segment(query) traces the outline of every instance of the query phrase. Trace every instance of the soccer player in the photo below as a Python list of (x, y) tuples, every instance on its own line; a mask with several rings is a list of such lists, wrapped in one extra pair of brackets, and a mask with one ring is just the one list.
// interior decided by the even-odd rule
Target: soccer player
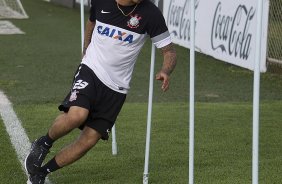
[[(29, 174), (28, 184), (43, 184), (47, 175), (78, 160), (90, 150), (100, 139), (107, 140), (111, 129), (120, 111), (125, 100), (135, 63), (138, 55), (148, 35), (155, 46), (161, 50), (163, 55), (163, 64), (160, 70), (156, 75), (156, 79), (162, 81), (161, 89), (166, 92), (169, 88), (169, 83), (170, 75), (175, 67), (176, 63), (176, 53), (172, 43), (170, 35), (163, 16), (159, 9), (149, 0), (92, 0), (89, 19), (86, 24), (83, 57), (82, 61), (74, 77), (73, 84), (69, 93), (58, 109), (63, 112), (54, 121), (47, 134), (35, 140), (32, 145), (30, 153), (27, 155), (25, 163), (26, 169)], [(52, 159), (42, 166), (42, 164), (52, 145), (55, 141), (67, 134), (75, 128), (79, 128), (82, 130), (78, 139), (57, 153)]]

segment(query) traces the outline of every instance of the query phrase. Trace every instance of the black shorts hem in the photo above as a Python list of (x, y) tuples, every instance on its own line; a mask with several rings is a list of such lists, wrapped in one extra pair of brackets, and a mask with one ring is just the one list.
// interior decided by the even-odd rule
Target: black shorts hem
[(86, 126), (95, 130), (101, 134), (101, 139), (103, 140), (107, 140), (109, 139), (109, 135), (114, 124), (114, 123), (111, 122), (107, 120), (100, 118), (102, 119), (98, 118), (100, 119), (95, 119), (91, 121), (87, 121), (82, 125), (78, 128), (82, 130), (85, 126)]
[(68, 112), (70, 107), (72, 106), (76, 106), (84, 108), (89, 110), (90, 112), (90, 105), (89, 98), (85, 95), (79, 94), (78, 96), (79, 100), (74, 101), (70, 102), (69, 99), (70, 94), (68, 94), (64, 101), (58, 106), (58, 109), (61, 111)]

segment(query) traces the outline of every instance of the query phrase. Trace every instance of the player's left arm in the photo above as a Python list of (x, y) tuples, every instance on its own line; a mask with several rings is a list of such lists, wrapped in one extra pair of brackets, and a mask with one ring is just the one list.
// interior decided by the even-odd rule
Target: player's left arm
[(94, 30), (95, 24), (96, 26), (96, 21), (87, 20), (85, 28), (84, 38), (83, 49), (82, 56), (84, 56), (86, 52), (86, 50), (88, 47), (91, 41), (92, 35)]
[(169, 85), (170, 75), (173, 71), (176, 65), (177, 61), (176, 52), (173, 43), (171, 43), (166, 46), (162, 47), (161, 49), (163, 56), (163, 64), (161, 69), (156, 75), (156, 79), (162, 81), (162, 85), (161, 87), (164, 92), (168, 90), (169, 89)]

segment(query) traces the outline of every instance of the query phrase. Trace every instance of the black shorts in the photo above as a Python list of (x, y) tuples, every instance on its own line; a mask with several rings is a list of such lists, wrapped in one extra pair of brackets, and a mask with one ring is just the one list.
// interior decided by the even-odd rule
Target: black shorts
[(100, 81), (92, 70), (86, 65), (82, 64), (78, 69), (76, 74), (74, 78), (73, 84), (71, 90), (62, 103), (58, 108), (61, 111), (67, 112), (71, 106), (77, 106), (85, 108), (89, 110), (89, 114), (87, 119), (83, 125), (78, 128), (82, 129), (85, 126), (91, 127), (97, 131), (102, 135), (102, 140), (107, 140), (112, 127), (113, 126), (126, 98), (126, 94), (119, 93), (109, 88)]

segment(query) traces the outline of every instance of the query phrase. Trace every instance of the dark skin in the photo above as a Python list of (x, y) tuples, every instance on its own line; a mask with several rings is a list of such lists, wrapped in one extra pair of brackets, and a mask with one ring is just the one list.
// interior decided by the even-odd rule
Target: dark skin
[(174, 69), (176, 65), (177, 58), (176, 57), (176, 52), (172, 43), (166, 46), (161, 48), (162, 53), (164, 58), (163, 64), (161, 69), (156, 75), (156, 80), (158, 80), (162, 81), (162, 85), (161, 87), (164, 92), (168, 90), (169, 89), (169, 85), (170, 75)]
[(144, 0), (116, 0), (117, 3), (123, 6), (131, 6), (137, 4), (138, 4), (142, 1)]

